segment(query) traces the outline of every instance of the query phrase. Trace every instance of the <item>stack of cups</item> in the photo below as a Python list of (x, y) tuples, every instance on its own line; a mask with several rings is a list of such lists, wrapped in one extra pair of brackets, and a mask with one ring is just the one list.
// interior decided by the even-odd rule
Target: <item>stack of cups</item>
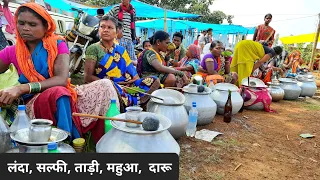
[(85, 139), (81, 138), (76, 138), (78, 139), (74, 139), (73, 142), (73, 147), (77, 153), (79, 153), (83, 152), (83, 150), (85, 143)]

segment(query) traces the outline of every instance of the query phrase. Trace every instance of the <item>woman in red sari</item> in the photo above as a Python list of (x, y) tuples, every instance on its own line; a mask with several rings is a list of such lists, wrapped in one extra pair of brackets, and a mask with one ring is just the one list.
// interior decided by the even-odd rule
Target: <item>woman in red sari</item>
[(265, 23), (258, 26), (256, 28), (253, 39), (255, 41), (257, 41), (267, 46), (272, 47), (272, 46), (274, 39), (275, 30), (270, 26), (269, 25), (272, 19), (272, 15), (271, 14), (267, 14), (264, 19)]
[(68, 72), (69, 52), (66, 42), (59, 36), (54, 33), (56, 26), (50, 14), (41, 6), (35, 3), (26, 3), (17, 8), (15, 15), (17, 41), (16, 45), (7, 47), (0, 52), (0, 73), (5, 72), (12, 63), (17, 70), (19, 75), (19, 85), (0, 90), (0, 107), (6, 108), (14, 113), (14, 102), (19, 101), (26, 105), (26, 111), (31, 119), (37, 118), (53, 120), (53, 125), (70, 133), (71, 139), (78, 138), (90, 131), (95, 142), (97, 142), (104, 133), (104, 121), (99, 121), (93, 118), (82, 118), (72, 116), (72, 112), (76, 112), (102, 115), (106, 113), (109, 108), (111, 99), (115, 99), (120, 108), (118, 94), (112, 82), (107, 79), (98, 80), (91, 83), (75, 87), (72, 87), (68, 78)]

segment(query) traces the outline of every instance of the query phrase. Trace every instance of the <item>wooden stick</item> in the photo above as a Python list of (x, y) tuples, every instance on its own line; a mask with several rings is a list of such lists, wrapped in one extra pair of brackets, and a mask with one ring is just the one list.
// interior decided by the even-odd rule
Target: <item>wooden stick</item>
[(118, 85), (124, 88), (128, 89), (141, 93), (145, 95), (147, 95), (154, 98), (164, 101), (164, 99), (160, 98), (161, 97), (154, 96), (148, 93), (147, 93), (134, 89), (133, 88), (121, 85)]
[(110, 117), (100, 116), (88, 114), (76, 113), (72, 113), (72, 116), (87, 117), (100, 119), (107, 120), (119, 121), (123, 122), (127, 122), (137, 124), (142, 124), (142, 122), (134, 120), (129, 120), (117, 118)]
[(243, 164), (241, 163), (237, 166), (236, 167), (234, 170), (235, 171)]
[(172, 89), (181, 90), (185, 90), (183, 88), (173, 87), (165, 87), (165, 89)]
[(301, 156), (294, 152), (292, 153), (303, 159), (305, 159), (305, 157)]

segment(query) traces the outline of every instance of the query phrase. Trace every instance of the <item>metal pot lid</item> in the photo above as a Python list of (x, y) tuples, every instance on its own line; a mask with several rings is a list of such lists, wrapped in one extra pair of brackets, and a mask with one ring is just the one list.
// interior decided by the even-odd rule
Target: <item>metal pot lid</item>
[(179, 91), (168, 89), (159, 89), (155, 91), (154, 90), (151, 95), (159, 97), (163, 99), (164, 99), (164, 101), (152, 97), (151, 100), (152, 101), (156, 103), (157, 103), (170, 106), (174, 106), (183, 105), (185, 102), (185, 96), (181, 93)]
[(215, 89), (223, 91), (227, 91), (229, 90), (233, 92), (239, 91), (239, 88), (233, 84), (229, 83), (217, 83), (214, 87)]
[(281, 83), (277, 82), (267, 82), (268, 85), (273, 86), (278, 86), (283, 85)]
[(263, 81), (257, 78), (251, 77), (249, 79), (249, 86), (248, 83), (248, 78), (244, 78), (243, 77), (242, 82), (241, 84), (245, 86), (254, 87), (258, 88), (262, 87), (264, 87), (262, 88), (267, 87)]
[(24, 128), (10, 134), (11, 139), (15, 141), (20, 144), (28, 145), (33, 146), (46, 145), (53, 142), (57, 142), (56, 143), (64, 141), (67, 137), (68, 138), (69, 133), (63, 130), (56, 128), (52, 128), (51, 136), (50, 137), (49, 141), (45, 142), (31, 142), (29, 139), (29, 128)]
[(279, 78), (280, 83), (281, 82), (288, 83), (297, 83), (297, 81), (291, 78)]
[(314, 81), (314, 77), (310, 78), (306, 77), (308, 76), (302, 75), (297, 75), (296, 78), (298, 81), (307, 82), (313, 82)]
[(182, 88), (183, 92), (188, 94), (203, 95), (207, 95), (211, 94), (212, 90), (208, 87), (206, 87), (204, 86), (205, 89), (203, 93), (202, 91), (201, 93), (199, 92), (195, 93), (191, 92), (188, 91), (189, 87), (189, 85), (185, 86)]
[[(168, 129), (171, 125), (172, 124), (170, 120), (166, 117), (162, 115), (154, 113), (148, 112), (141, 112), (139, 116), (139, 120), (143, 121), (146, 117), (151, 116), (155, 116), (160, 122), (158, 130), (154, 131), (145, 131), (141, 125), (139, 127), (135, 128), (127, 127), (125, 122), (113, 121), (111, 121), (111, 125), (115, 128), (121, 131), (122, 131), (135, 134), (154, 134), (159, 133)], [(117, 118), (125, 119), (125, 113), (123, 113), (116, 116), (114, 117)]]

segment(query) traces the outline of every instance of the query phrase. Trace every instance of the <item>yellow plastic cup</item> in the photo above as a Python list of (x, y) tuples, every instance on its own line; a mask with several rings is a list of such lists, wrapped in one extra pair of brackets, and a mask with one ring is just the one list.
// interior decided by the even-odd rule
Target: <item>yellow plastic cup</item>
[(73, 140), (73, 145), (79, 147), (80, 145), (80, 147), (84, 145), (85, 143), (85, 139), (83, 138), (78, 138)]

